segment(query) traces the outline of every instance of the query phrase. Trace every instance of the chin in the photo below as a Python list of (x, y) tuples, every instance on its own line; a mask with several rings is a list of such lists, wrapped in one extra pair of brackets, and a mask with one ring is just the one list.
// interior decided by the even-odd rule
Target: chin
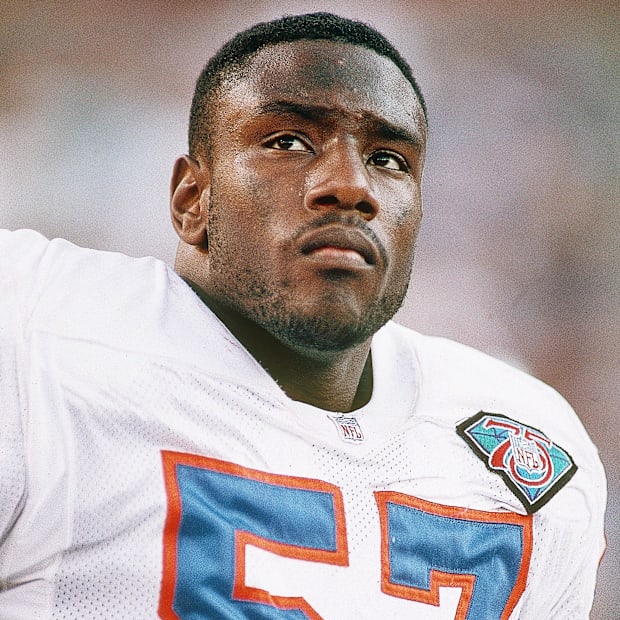
[(275, 294), (272, 288), (258, 286), (254, 284), (244, 288), (244, 297), (235, 304), (237, 312), (263, 329), (285, 345), (294, 350), (327, 354), (348, 350), (369, 340), (373, 334), (389, 321), (401, 306), (406, 293), (406, 286), (401, 287), (390, 294), (364, 300), (348, 294), (343, 290), (332, 290), (321, 296), (301, 294), (284, 285)]
[(338, 323), (330, 320), (305, 319), (291, 320), (285, 329), (280, 329), (273, 335), (292, 348), (328, 353), (347, 350), (357, 346), (368, 340), (376, 330), (365, 326), (360, 326), (351, 322)]
[(401, 305), (401, 300), (388, 301), (384, 299), (361, 312), (350, 309), (324, 305), (312, 312), (291, 312), (284, 315), (272, 315), (264, 327), (283, 343), (292, 348), (327, 353), (333, 353), (350, 349), (368, 341), (376, 331), (389, 321)]

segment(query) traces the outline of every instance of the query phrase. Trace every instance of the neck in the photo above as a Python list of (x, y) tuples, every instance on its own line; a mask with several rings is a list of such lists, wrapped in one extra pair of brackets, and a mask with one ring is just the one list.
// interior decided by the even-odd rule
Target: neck
[(270, 333), (235, 311), (210, 297), (192, 283), (188, 282), (194, 290), (250, 353), (265, 369), (291, 399), (309, 404), (328, 411), (348, 412), (359, 408), (368, 402), (372, 393), (372, 365), (370, 353), (370, 340), (344, 351), (329, 352), (294, 348), (282, 342)]

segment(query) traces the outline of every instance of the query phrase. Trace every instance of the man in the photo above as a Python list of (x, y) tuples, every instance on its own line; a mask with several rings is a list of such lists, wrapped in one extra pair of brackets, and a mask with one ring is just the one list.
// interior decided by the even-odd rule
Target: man
[(383, 37), (365, 25), (325, 14), (289, 17), (242, 32), (212, 59), (199, 78), (191, 110), (189, 154), (176, 161), (171, 184), (171, 216), (180, 241), (174, 273), (160, 262), (85, 250), (26, 231), (1, 235), (0, 386), (3, 431), (0, 452), (0, 617), (5, 618), (377, 618), (586, 618), (591, 604), (597, 564), (603, 549), (604, 476), (595, 450), (571, 408), (550, 388), (497, 361), (455, 343), (416, 334), (389, 322), (405, 297), (421, 215), (421, 184), (427, 128), (424, 100), (407, 64)]

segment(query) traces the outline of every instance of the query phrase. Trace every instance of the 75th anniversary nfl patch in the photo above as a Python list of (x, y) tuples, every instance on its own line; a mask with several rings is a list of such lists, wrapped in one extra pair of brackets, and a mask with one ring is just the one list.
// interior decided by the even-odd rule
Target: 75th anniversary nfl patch
[(538, 429), (524, 425), (501, 414), (480, 412), (457, 425), (457, 432), (467, 443), (485, 464), (489, 470), (499, 474), (521, 502), (528, 514), (535, 512), (551, 499), (573, 476), (577, 468), (570, 455)]

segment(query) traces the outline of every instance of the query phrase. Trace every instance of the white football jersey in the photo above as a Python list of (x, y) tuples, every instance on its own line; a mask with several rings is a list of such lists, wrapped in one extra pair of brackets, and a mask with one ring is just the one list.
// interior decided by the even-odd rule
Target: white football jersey
[(48, 241), (35, 232), (0, 233), (0, 616), (3, 620), (166, 619), (366, 619), (389, 618), (493, 620), (588, 618), (597, 567), (603, 549), (604, 475), (597, 453), (574, 412), (553, 389), (488, 356), (444, 339), (426, 337), (390, 322), (373, 337), (372, 349), (374, 384), (371, 402), (351, 413), (337, 415), (291, 400), (174, 271), (158, 260), (82, 249), (61, 240)]

